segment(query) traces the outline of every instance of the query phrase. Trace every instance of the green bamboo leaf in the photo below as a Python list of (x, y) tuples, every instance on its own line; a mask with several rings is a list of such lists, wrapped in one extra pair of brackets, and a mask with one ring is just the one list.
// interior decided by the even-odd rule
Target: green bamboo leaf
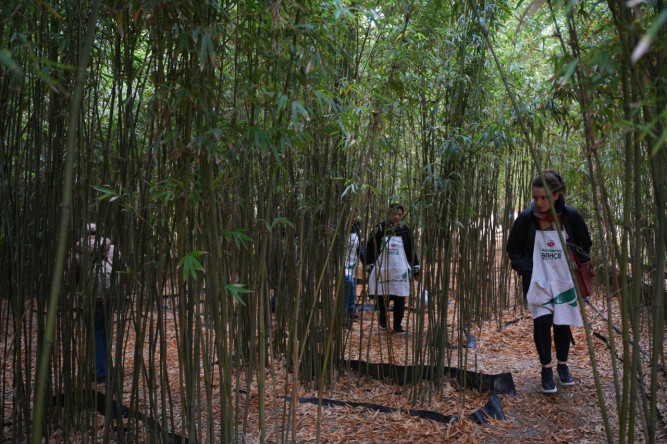
[(209, 33), (203, 34), (201, 39), (199, 59), (200, 63), (200, 70), (203, 71), (206, 64), (206, 60), (209, 56), (211, 58), (211, 62), (214, 63), (215, 59), (211, 37)]
[(272, 231), (275, 226), (280, 223), (291, 227), (294, 228), (294, 224), (286, 218), (284, 217), (278, 217), (273, 220), (271, 224), (266, 223), (267, 228), (271, 231)]
[(207, 52), (213, 66), (214, 64), (215, 66), (216, 58), (213, 42), (210, 36), (210, 34), (206, 34), (208, 38), (207, 37), (206, 42)]
[(310, 121), (310, 118), (306, 109), (299, 101), (293, 101), (291, 107), (292, 105), (292, 118), (294, 123), (297, 124), (298, 122), (297, 116), (300, 115), (307, 121)]
[(224, 236), (229, 240), (233, 240), (237, 248), (246, 247), (246, 242), (252, 242), (252, 238), (244, 232), (248, 230), (236, 229), (228, 230), (224, 231)]
[(196, 278), (197, 276), (197, 271), (201, 271), (204, 269), (200, 262), (197, 259), (197, 257), (203, 255), (203, 251), (194, 251), (189, 253), (185, 256), (179, 260), (178, 266), (183, 268), (183, 277), (186, 281), (189, 277)]
[(647, 52), (661, 27), (662, 27), (667, 20), (667, 9), (664, 9), (658, 16), (655, 22), (643, 37), (642, 37), (633, 51), (631, 58), (632, 62), (635, 63)]
[(266, 130), (256, 127), (249, 127), (245, 135), (246, 139), (252, 142), (252, 146), (261, 150), (261, 152), (265, 153), (269, 152), (270, 144), (269, 136)]
[(379, 196), (380, 194), (379, 190), (375, 187), (371, 185), (367, 184), (364, 184), (363, 187), (369, 189), (374, 195)]
[(5, 48), (0, 51), (0, 63), (4, 64), (9, 70), (17, 74), (21, 72), (20, 67), (13, 58), (11, 52)]
[(667, 139), (667, 127), (662, 133), (658, 140), (654, 146), (651, 152), (651, 155), (654, 156), (656, 155)]
[(46, 67), (36, 71), (36, 74), (51, 88), (56, 91), (63, 91), (64, 89), (59, 81), (52, 77), (47, 73), (50, 69)]
[(200, 199), (199, 197), (199, 193), (195, 190), (191, 190), (188, 196), (189, 196), (189, 199), (193, 206), (196, 206), (198, 203)]
[(249, 293), (250, 291), (246, 288), (242, 287), (241, 284), (225, 284), (225, 290), (234, 297), (235, 300), (244, 306), (246, 306), (245, 302), (241, 296), (241, 294)]
[(315, 89), (314, 93), (317, 99), (319, 107), (322, 112), (329, 112), (336, 109), (336, 105), (334, 101), (324, 93)]
[(357, 184), (353, 183), (346, 187), (341, 196), (342, 197), (343, 197), (349, 192), (353, 194), (355, 194), (357, 190)]
[(115, 200), (118, 196), (118, 195), (115, 191), (110, 188), (101, 187), (97, 186), (92, 187), (101, 194), (98, 198), (98, 201), (101, 201), (107, 199)]
[(280, 113), (286, 107), (288, 99), (286, 95), (281, 93), (278, 94), (277, 103), (277, 112)]
[(565, 75), (561, 78), (559, 82), (561, 85), (565, 85), (569, 80), (574, 73), (575, 70), (578, 64), (578, 58), (576, 58), (572, 61), (566, 66)]

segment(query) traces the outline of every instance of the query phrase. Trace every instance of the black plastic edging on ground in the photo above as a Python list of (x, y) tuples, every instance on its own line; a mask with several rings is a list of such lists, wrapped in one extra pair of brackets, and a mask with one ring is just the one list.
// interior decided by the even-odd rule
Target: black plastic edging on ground
[[(166, 442), (170, 444), (189, 444), (189, 439), (177, 434), (166, 431), (161, 426), (158, 421), (141, 412), (136, 412), (134, 415), (130, 416), (131, 411), (128, 407), (121, 404), (120, 407), (116, 402), (112, 397), (111, 408), (113, 417), (117, 419), (120, 426), (123, 418), (132, 418), (141, 421), (145, 424), (148, 431), (152, 431), (156, 430), (159, 437), (166, 437)], [(96, 400), (97, 411), (101, 414), (106, 416), (106, 395), (98, 390), (90, 389)], [(63, 405), (65, 397), (64, 394), (58, 396), (54, 396), (54, 403)]]
[[(485, 424), (487, 416), (496, 419), (505, 420), (501, 402), (497, 395), (501, 394), (516, 395), (516, 390), (511, 373), (506, 373), (490, 375), (463, 370), (451, 367), (442, 367), (443, 375), (456, 379), (459, 385), (479, 390), (481, 392), (491, 392), (491, 396), (486, 405), (472, 414), (470, 418), (481, 424)], [(400, 385), (412, 383), (416, 372), (421, 375), (421, 379), (433, 379), (438, 377), (435, 366), (426, 365), (422, 366), (400, 366), (383, 363), (379, 364), (356, 360), (347, 360), (342, 362), (348, 367), (375, 379), (389, 379)], [(436, 412), (430, 412), (428, 416), (414, 415), (446, 423), (452, 422), (452, 417), (436, 419), (440, 414)], [(432, 413), (436, 416), (428, 417)], [(354, 403), (345, 403), (351, 405)], [(400, 409), (392, 409), (396, 411)]]
[[(359, 407), (384, 413), (389, 413), (400, 412), (405, 414), (446, 424), (456, 423), (459, 419), (458, 416), (445, 415), (438, 412), (416, 409), (408, 409), (394, 408), (371, 403), (334, 400), (321, 397), (322, 406), (340, 406)], [(469, 418), (480, 424), (484, 424), (487, 422), (486, 418), (488, 417), (500, 420), (506, 420), (499, 398), (494, 394), (489, 400), (485, 406), (471, 414)], [(320, 398), (314, 397), (297, 399), (301, 403), (319, 404)]]
[[(402, 366), (384, 363), (379, 364), (356, 360), (345, 360), (343, 365), (375, 379), (391, 379), (399, 385), (410, 384), (416, 379), (415, 375), (420, 375), (422, 379), (433, 379), (438, 377), (437, 367), (429, 365), (417, 366)], [(477, 389), (481, 392), (489, 391), (493, 394), (501, 394), (516, 395), (516, 390), (511, 373), (488, 375), (446, 366), (442, 368), (443, 376), (453, 378), (458, 382), (459, 386)]]
[[(446, 415), (436, 412), (424, 410), (414, 410), (389, 407), (371, 403), (334, 400), (333, 399), (321, 398), (323, 406), (329, 407), (334, 406), (344, 406), (356, 408), (359, 407), (383, 413), (390, 413), (399, 412), (414, 416), (423, 418), (446, 424), (458, 422), (458, 417), (454, 416)], [(310, 397), (308, 398), (298, 398), (299, 403), (319, 404), (320, 398), (314, 397)]]

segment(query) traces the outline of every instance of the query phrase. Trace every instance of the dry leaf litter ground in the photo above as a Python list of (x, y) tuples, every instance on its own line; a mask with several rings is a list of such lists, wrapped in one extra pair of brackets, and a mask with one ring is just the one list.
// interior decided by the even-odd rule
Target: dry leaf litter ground
[[(532, 322), (529, 311), (516, 307), (503, 313), (502, 325), (516, 320), (499, 331), (495, 320), (476, 326), (471, 331), (477, 338), (477, 348), (453, 350), (451, 365), (458, 367), (459, 358), (467, 359), (469, 370), (492, 374), (511, 372), (517, 391), (516, 396), (500, 395), (506, 421), (492, 420), (482, 426), (466, 417), (487, 403), (489, 394), (457, 390), (455, 382), (447, 380), (437, 386), (427, 383), (422, 386), (400, 386), (388, 381), (373, 380), (352, 370), (335, 375), (333, 386), (322, 393), (324, 398), (353, 402), (363, 402), (401, 409), (422, 409), (460, 417), (455, 424), (445, 424), (412, 416), (402, 412), (383, 413), (360, 407), (340, 406), (318, 408), (315, 404), (297, 403), (295, 415), (289, 415), (289, 405), (284, 398), (294, 395), (293, 375), (286, 371), (285, 360), (273, 360), (268, 370), (264, 398), (266, 405), (266, 441), (277, 442), (294, 438), (298, 442), (315, 442), (317, 435), (317, 419), (320, 414), (320, 442), (480, 442), (606, 442), (606, 437), (597, 397), (584, 328), (573, 329), (575, 344), (571, 350), (569, 364), (576, 383), (573, 387), (559, 387), (558, 394), (548, 395), (541, 394), (539, 368), (532, 338)], [(348, 333), (346, 358), (405, 364), (406, 347), (414, 347), (417, 339), (411, 324), (415, 319), (414, 313), (408, 314), (407, 335), (377, 330), (377, 319), (373, 311), (364, 311)], [(592, 339), (610, 424), (615, 438), (618, 434), (612, 366), (612, 358), (622, 367), (620, 359), (610, 355), (608, 344), (597, 335), (609, 339), (607, 323), (588, 305), (587, 312), (593, 334)], [(256, 380), (247, 381), (239, 374), (234, 388), (238, 401), (239, 421), (237, 425), (240, 439), (251, 443), (260, 441), (259, 422), (259, 395)], [(171, 388), (176, 433), (181, 433), (183, 424), (178, 393), (180, 370), (178, 363), (176, 332), (172, 327), (167, 338), (167, 369)], [(658, 400), (660, 415), (657, 427), (658, 442), (667, 442), (667, 380), (664, 367), (660, 365)], [(132, 333), (124, 344), (125, 380), (122, 404), (129, 405), (135, 346), (134, 337)], [(12, 378), (13, 335), (10, 331), (0, 339), (0, 371), (4, 378)], [(219, 379), (216, 373), (211, 384), (214, 393), (211, 405), (215, 430), (219, 432)], [(3, 397), (6, 424), (11, 422), (13, 394), (11, 382), (5, 381)], [(98, 432), (76, 440), (83, 442), (102, 442), (104, 418), (97, 414)], [(315, 386), (297, 385), (298, 397), (319, 397)], [(147, 340), (144, 346), (144, 360), (160, 363), (160, 347), (153, 354)], [(200, 405), (198, 418), (203, 426), (209, 422), (207, 406)], [(161, 411), (147, 411), (147, 403), (139, 401), (139, 409), (155, 418), (160, 418)], [(0, 322), (5, 327), (8, 312), (7, 301), (3, 298)], [(649, 352), (649, 331), (644, 330), (640, 347)], [(614, 324), (620, 326), (618, 306), (614, 298), (612, 308)], [(641, 356), (644, 375), (649, 374), (650, 366), (647, 357)], [(10, 425), (3, 428), (3, 441), (7, 442), (11, 434)], [(613, 333), (617, 351), (622, 347), (620, 334)], [(593, 299), (593, 303), (606, 314), (602, 300)], [(62, 441), (60, 432), (51, 435), (51, 442)], [(140, 400), (147, 391), (146, 384), (140, 384)], [(173, 314), (168, 312), (166, 322), (173, 326)], [(453, 319), (455, 306), (450, 304), (449, 319)], [(100, 384), (93, 388), (106, 391), (105, 384)], [(150, 390), (161, 390), (159, 383)], [(635, 441), (642, 442), (638, 431)], [(206, 399), (203, 387), (200, 399)], [(362, 356), (358, 356), (361, 341)]]

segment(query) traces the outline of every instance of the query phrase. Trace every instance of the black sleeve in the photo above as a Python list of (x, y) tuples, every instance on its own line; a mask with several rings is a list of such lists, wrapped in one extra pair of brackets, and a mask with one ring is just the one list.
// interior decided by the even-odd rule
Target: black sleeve
[(408, 263), (413, 267), (420, 264), (416, 254), (414, 247), (413, 239), (411, 230), (406, 226), (401, 236), (403, 240), (405, 252)]
[(574, 251), (581, 263), (585, 263), (591, 260), (590, 253), (592, 245), (592, 241), (585, 221), (578, 211), (577, 212), (574, 208), (569, 215), (568, 220), (572, 232), (568, 234), (573, 238), (572, 246)]
[(512, 227), (507, 244), (506, 249), (507, 252), (511, 261), (511, 267), (521, 275), (532, 271), (532, 258), (526, 258), (526, 242), (528, 242), (528, 238), (530, 227), (530, 218), (523, 212), (515, 221)]
[(360, 240), (359, 245), (357, 251), (359, 257), (361, 262), (364, 264), (366, 263), (365, 256), (365, 248), (362, 242)]
[(377, 259), (381, 246), (382, 238), (384, 230), (381, 223), (374, 228), (369, 237), (364, 254), (365, 264), (374, 264)]
[(357, 234), (359, 242), (356, 252), (360, 260), (364, 265), (365, 263), (365, 248), (362, 239), (361, 235), (361, 231), (359, 227), (359, 225), (355, 224), (354, 226), (353, 224), (352, 232)]

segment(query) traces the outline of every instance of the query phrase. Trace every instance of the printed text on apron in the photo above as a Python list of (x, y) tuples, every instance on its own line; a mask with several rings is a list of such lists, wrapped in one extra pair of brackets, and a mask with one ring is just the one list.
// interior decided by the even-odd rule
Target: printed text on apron
[(409, 296), (410, 290), (410, 285), (409, 274), (410, 269), (404, 247), (402, 238), (399, 236), (384, 237), (382, 241), (382, 249), (369, 278), (369, 295), (373, 296), (378, 295), (391, 295), (405, 297)]
[(535, 240), (533, 254), (533, 266), (532, 277), (527, 295), (528, 306), (534, 318), (553, 313), (553, 323), (557, 325), (570, 325), (579, 327), (583, 325), (577, 302), (577, 297), (565, 254), (568, 254), (563, 250), (557, 231), (544, 231), (538, 230), (535, 234)]

